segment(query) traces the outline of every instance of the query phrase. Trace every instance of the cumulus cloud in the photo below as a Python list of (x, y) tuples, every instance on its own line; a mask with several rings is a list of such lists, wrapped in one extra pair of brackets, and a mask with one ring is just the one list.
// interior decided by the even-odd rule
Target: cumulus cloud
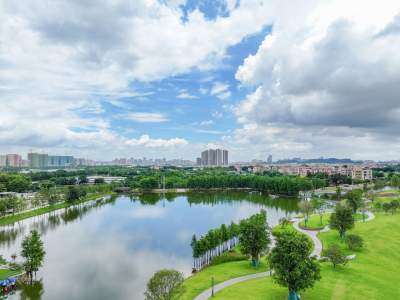
[[(86, 146), (90, 144), (105, 153), (107, 149), (99, 147), (121, 139), (112, 128), (109, 120), (102, 115), (104, 102), (108, 101), (121, 107), (125, 107), (118, 98), (135, 92), (135, 81), (149, 82), (188, 72), (194, 69), (205, 70), (215, 68), (224, 57), (228, 47), (238, 43), (248, 35), (261, 30), (271, 20), (268, 8), (261, 1), (247, 1), (239, 6), (227, 3), (228, 15), (209, 19), (198, 9), (191, 10), (185, 17), (180, 7), (186, 1), (137, 1), (107, 0), (103, 1), (71, 0), (54, 1), (46, 0), (36, 0), (25, 2), (6, 0), (0, 2), (0, 93), (2, 108), (0, 112), (0, 129), (1, 151), (7, 151), (33, 148), (50, 149), (74, 149), (82, 143), (74, 143), (69, 136), (78, 139)], [(132, 119), (141, 122), (166, 122), (166, 117), (133, 112)], [(83, 141), (88, 138), (96, 139), (91, 141)]]
[(247, 57), (236, 73), (236, 77), (242, 84), (256, 88), (236, 107), (235, 112), (239, 122), (243, 126), (236, 133), (239, 140), (262, 145), (270, 151), (289, 148), (292, 152), (307, 155), (341, 154), (347, 156), (380, 158), (395, 157), (393, 149), (398, 149), (398, 139), (395, 128), (400, 127), (400, 84), (400, 54), (399, 49), (400, 41), (399, 22), (400, 4), (395, 1), (388, 1), (369, 3), (364, 6), (364, 2), (354, 1), (349, 5), (348, 1), (339, 1), (328, 2), (322, 1), (314, 4), (313, 8), (306, 12), (295, 13), (288, 10), (276, 19), (272, 33), (266, 36), (256, 53)]

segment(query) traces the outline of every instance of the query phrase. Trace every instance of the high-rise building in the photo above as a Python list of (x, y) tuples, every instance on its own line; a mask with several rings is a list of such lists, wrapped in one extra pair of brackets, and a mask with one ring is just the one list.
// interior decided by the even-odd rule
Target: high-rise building
[(69, 167), (73, 165), (74, 163), (74, 157), (72, 156), (48, 156), (48, 167)]
[(269, 154), (267, 159), (267, 163), (269, 164), (273, 164), (272, 163), (273, 159), (272, 161), (272, 156), (273, 155)]
[(0, 167), (6, 167), (7, 165), (7, 156), (5, 155), (0, 155)]
[(30, 168), (38, 169), (42, 169), (48, 167), (48, 154), (32, 153), (28, 153), (28, 157), (29, 165)]
[(217, 149), (210, 149), (203, 151), (201, 154), (201, 165), (206, 166), (223, 166), (228, 165), (228, 152), (227, 150)]
[(8, 154), (6, 155), (7, 165), (9, 167), (21, 167), (22, 161), (22, 157), (20, 155), (16, 154)]
[(196, 164), (198, 165), (202, 165), (202, 161), (201, 157), (197, 157), (199, 158), (196, 158)]

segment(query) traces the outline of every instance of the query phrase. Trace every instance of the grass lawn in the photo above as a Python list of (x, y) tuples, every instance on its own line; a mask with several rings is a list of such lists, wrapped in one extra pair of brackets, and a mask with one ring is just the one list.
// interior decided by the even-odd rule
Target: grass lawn
[(214, 280), (215, 284), (237, 277), (246, 275), (254, 273), (263, 272), (267, 271), (267, 266), (266, 259), (262, 258), (260, 264), (258, 268), (254, 268), (250, 265), (250, 261), (240, 261), (224, 263), (217, 265), (208, 267), (201, 271), (186, 279), (183, 285), (185, 289), (184, 294), (180, 298), (180, 300), (192, 300), (196, 296), (205, 290), (211, 287), (211, 279), (214, 275)]
[(107, 195), (111, 195), (113, 193), (109, 192), (104, 192), (106, 193), (98, 193), (89, 195), (84, 198), (83, 199), (72, 204), (65, 202), (58, 203), (52, 206), (48, 206), (46, 207), (40, 208), (26, 212), (22, 212), (17, 214), (3, 217), (0, 217), (0, 226), (5, 225), (12, 224), (18, 221), (29, 218), (47, 213), (53, 211), (71, 206), (85, 202), (97, 199)]
[(22, 271), (20, 270), (15, 271), (4, 269), (0, 269), (0, 280), (3, 280), (9, 277), (11, 277), (22, 273)]
[[(299, 223), (299, 227), (303, 229), (315, 230), (319, 230), (322, 229), (330, 223), (330, 217), (331, 213), (325, 213), (323, 214), (322, 223), (322, 227), (320, 224), (320, 215), (318, 214), (314, 214), (310, 216), (308, 221), (307, 223), (307, 227), (304, 226), (304, 220)], [(356, 213), (354, 217), (356, 221), (361, 221), (362, 219), (362, 213)], [(367, 218), (367, 217), (368, 216), (364, 217)]]
[[(321, 270), (322, 279), (313, 288), (301, 293), (303, 300), (314, 300), (327, 299), (332, 300), (385, 299), (400, 299), (400, 275), (399, 271), (400, 267), (400, 245), (400, 213), (394, 215), (378, 214), (374, 220), (365, 223), (359, 222), (351, 232), (363, 236), (365, 248), (357, 252), (346, 250), (348, 254), (356, 253), (356, 258), (345, 266), (334, 269), (329, 263), (321, 263)], [(225, 289), (217, 293), (215, 299), (223, 299), (238, 300), (249, 299), (256, 300), (267, 299), (282, 300), (287, 299), (287, 290), (274, 283), (271, 278), (264, 278), (244, 282)], [(332, 243), (338, 244), (345, 250), (344, 244), (340, 240), (335, 230), (319, 234), (325, 248)]]

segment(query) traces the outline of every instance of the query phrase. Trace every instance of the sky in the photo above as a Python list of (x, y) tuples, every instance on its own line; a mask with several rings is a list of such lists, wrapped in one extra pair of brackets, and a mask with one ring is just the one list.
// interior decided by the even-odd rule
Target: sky
[(195, 160), (205, 148), (220, 147), (230, 150), (230, 161), (265, 160), (270, 153), (274, 159), (294, 157), (333, 157), (382, 160), (400, 159), (400, 1), (318, 0), (131, 0), (35, 0), (25, 1), (1, 0), (0, 6), (0, 153), (25, 153), (34, 151), (102, 160), (109, 160), (117, 157), (178, 158)]

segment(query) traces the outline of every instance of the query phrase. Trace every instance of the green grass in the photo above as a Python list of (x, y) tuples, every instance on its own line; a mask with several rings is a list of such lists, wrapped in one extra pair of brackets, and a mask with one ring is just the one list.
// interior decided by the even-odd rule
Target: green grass
[(82, 199), (82, 200), (75, 202), (72, 204), (65, 202), (58, 203), (52, 206), (49, 206), (32, 210), (27, 212), (24, 212), (8, 216), (5, 216), (0, 218), (0, 226), (5, 225), (12, 224), (18, 221), (47, 213), (53, 211), (71, 206), (96, 199), (104, 196), (112, 194), (111, 192), (106, 192), (102, 193), (98, 193), (89, 195)]
[(0, 269), (0, 280), (3, 280), (16, 275), (21, 274), (22, 271), (20, 270), (12, 270), (4, 269)]
[[(315, 300), (326, 299), (330, 300), (385, 299), (399, 299), (400, 287), (398, 283), (400, 279), (400, 251), (396, 251), (400, 248), (400, 214), (390, 215), (378, 214), (374, 220), (366, 223), (358, 222), (351, 232), (363, 236), (365, 247), (362, 251), (349, 251), (340, 240), (336, 231), (331, 231), (319, 234), (324, 247), (335, 243), (340, 245), (348, 254), (355, 253), (357, 257), (345, 266), (334, 269), (330, 263), (321, 263), (321, 272), (322, 278), (313, 288), (301, 293), (303, 300)], [(270, 277), (249, 281), (232, 286), (217, 293), (215, 299), (245, 300), (249, 299), (256, 300), (267, 299), (282, 300), (287, 299), (287, 289), (275, 284)]]
[[(304, 220), (303, 220), (299, 223), (299, 227), (303, 229), (312, 230), (320, 230), (322, 229), (330, 223), (330, 217), (331, 213), (324, 213), (323, 216), (322, 220), (322, 224), (321, 226), (320, 219), (320, 215), (318, 214), (311, 215), (307, 223), (307, 227), (304, 226)], [(356, 221), (361, 221), (362, 219), (362, 213), (356, 213), (354, 216)], [(367, 217), (368, 216), (364, 217), (367, 218)]]
[(219, 264), (214, 266), (210, 266), (186, 279), (183, 285), (185, 290), (184, 294), (180, 298), (180, 300), (192, 300), (196, 296), (205, 290), (211, 287), (211, 280), (213, 276), (215, 284), (237, 277), (260, 272), (264, 272), (267, 270), (267, 266), (266, 259), (262, 258), (260, 264), (258, 268), (254, 268), (251, 266), (249, 261), (239, 261)]

